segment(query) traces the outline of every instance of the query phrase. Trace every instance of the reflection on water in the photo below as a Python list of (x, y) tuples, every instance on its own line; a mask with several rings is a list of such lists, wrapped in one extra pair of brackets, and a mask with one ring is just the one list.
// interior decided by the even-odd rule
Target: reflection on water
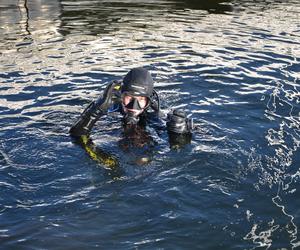
[[(300, 6), (297, 0), (282, 1), (248, 0), (216, 1), (171, 0), (143, 1), (97, 1), (3, 0), (0, 4), (0, 136), (0, 184), (3, 194), (0, 198), (0, 237), (4, 248), (43, 248), (47, 247), (88, 249), (95, 248), (155, 248), (194, 248), (201, 245), (203, 249), (284, 249), (296, 248), (300, 245), (298, 227), (300, 220), (298, 212), (300, 124), (299, 87), (299, 55), (300, 36), (298, 21)], [(134, 66), (146, 66), (154, 75), (165, 113), (171, 108), (182, 107), (189, 109), (197, 123), (198, 129), (193, 136), (191, 144), (177, 151), (170, 149), (167, 134), (163, 132), (159, 134), (149, 128), (155, 144), (151, 164), (138, 168), (127, 161), (129, 157), (118, 147), (120, 125), (113, 117), (99, 122), (95, 130), (95, 140), (103, 149), (118, 155), (125, 176), (117, 181), (108, 179), (103, 168), (90, 159), (82, 149), (73, 144), (67, 133), (68, 129), (89, 101), (97, 97), (106, 83), (121, 77)]]
[[(250, 233), (247, 235), (246, 239), (251, 239), (263, 246), (271, 247), (272, 243), (271, 236), (279, 232), (289, 234), (291, 247), (295, 248), (300, 246), (300, 242), (298, 238), (298, 231), (297, 222), (299, 219), (294, 217), (291, 207), (295, 205), (289, 204), (288, 200), (295, 202), (294, 198), (299, 177), (299, 169), (296, 162), (299, 162), (299, 154), (300, 138), (299, 129), (300, 125), (299, 108), (299, 91), (297, 88), (298, 77), (294, 81), (288, 84), (277, 81), (270, 95), (265, 113), (266, 117), (272, 121), (276, 121), (277, 125), (267, 130), (265, 138), (270, 150), (269, 154), (261, 155), (254, 148), (250, 158), (249, 166), (251, 166), (251, 171), (256, 171), (258, 180), (255, 186), (258, 191), (267, 184), (270, 189), (274, 188), (272, 200), (274, 204), (285, 217), (284, 223), (281, 218), (273, 218), (268, 222), (268, 226), (264, 225), (267, 229), (265, 231), (260, 228), (264, 223), (255, 222)], [(282, 70), (286, 71), (286, 68)]]
[[(167, 15), (181, 19), (181, 15), (172, 15), (177, 10), (192, 9), (203, 10), (202, 14), (206, 14), (206, 11), (212, 13), (224, 13), (232, 10), (231, 5), (226, 4), (228, 1), (215, 0), (211, 1), (179, 0), (174, 1), (160, 0), (150, 4), (148, 1), (140, 1), (136, 2), (128, 1), (106, 1), (102, 2), (84, 1), (85, 8), (82, 8), (82, 1), (75, 5), (73, 1), (62, 1), (63, 11), (61, 18), (63, 23), (60, 30), (65, 35), (71, 33), (79, 33), (92, 34), (94, 35), (115, 32), (121, 29), (130, 27), (132, 32), (135, 29), (154, 29), (165, 24), (162, 22)], [(152, 19), (155, 16), (156, 21)], [(184, 23), (188, 20), (184, 19)]]
[(175, 4), (176, 8), (178, 8), (183, 9), (181, 8), (189, 9), (204, 10), (208, 12), (209, 13), (220, 14), (224, 14), (233, 10), (232, 5), (230, 4), (233, 0), (213, 0), (209, 1), (185, 0), (174, 0), (176, 1), (171, 1), (177, 3)]
[(7, 1), (9, 0), (3, 0), (0, 4), (0, 8), (1, 12), (0, 19), (2, 35), (0, 37), (0, 42), (1, 54), (5, 51), (7, 52), (11, 49), (20, 49), (21, 46), (29, 45), (36, 40), (44, 40), (58, 32), (58, 27), (60, 22), (59, 18), (61, 9), (59, 1), (41, 1), (19, 0)]

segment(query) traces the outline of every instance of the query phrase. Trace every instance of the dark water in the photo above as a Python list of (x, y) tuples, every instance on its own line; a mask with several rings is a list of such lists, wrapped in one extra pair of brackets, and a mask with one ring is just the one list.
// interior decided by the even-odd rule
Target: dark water
[[(300, 96), (299, 91), (300, 65), (300, 4), (298, 0), (262, 0), (210, 1), (174, 0), (140, 1), (128, 0), (118, 1), (0, 0), (0, 7), (0, 218), (0, 249), (294, 249), (299, 248), (300, 202), (299, 194), (300, 162)], [(145, 66), (153, 73), (165, 112), (172, 108), (181, 107), (187, 108), (201, 129), (195, 132), (191, 144), (179, 150), (171, 150), (166, 133), (152, 135), (155, 142), (152, 162), (142, 167), (130, 163), (131, 155), (119, 149), (120, 125), (114, 117), (101, 121), (95, 129), (93, 136), (99, 147), (118, 156), (123, 173), (120, 179), (112, 179), (101, 165), (90, 158), (82, 148), (72, 142), (68, 134), (68, 129), (89, 101), (97, 97), (107, 82), (122, 77), (130, 69), (137, 66)]]

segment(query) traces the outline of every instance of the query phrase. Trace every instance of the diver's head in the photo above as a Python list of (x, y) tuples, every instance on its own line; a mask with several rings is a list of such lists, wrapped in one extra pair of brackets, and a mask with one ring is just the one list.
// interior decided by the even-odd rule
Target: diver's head
[(124, 78), (123, 83), (121, 88), (122, 100), (122, 105), (123, 111), (125, 115), (125, 123), (135, 124), (139, 120), (138, 116), (144, 112), (149, 106), (151, 102), (150, 98), (151, 98), (153, 91), (153, 80), (150, 73), (146, 69), (142, 68), (135, 68), (130, 70)]

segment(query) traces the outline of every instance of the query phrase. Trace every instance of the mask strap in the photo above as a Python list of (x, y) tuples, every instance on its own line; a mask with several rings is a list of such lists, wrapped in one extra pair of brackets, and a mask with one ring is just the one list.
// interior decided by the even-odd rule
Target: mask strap
[(152, 109), (159, 114), (160, 112), (160, 99), (158, 94), (156, 90), (154, 88), (153, 91), (152, 95), (150, 99), (150, 103), (149, 107), (150, 105)]

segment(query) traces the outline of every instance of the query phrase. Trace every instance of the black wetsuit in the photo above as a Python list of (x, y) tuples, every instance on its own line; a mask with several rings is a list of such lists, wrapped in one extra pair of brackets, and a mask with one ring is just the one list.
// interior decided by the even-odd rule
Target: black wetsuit
[[(114, 112), (122, 113), (124, 121), (126, 116), (123, 111), (121, 99), (121, 82), (114, 82), (109, 84), (102, 97), (93, 102), (91, 102), (81, 115), (77, 122), (70, 128), (70, 133), (80, 144), (84, 148), (91, 158), (99, 162), (109, 169), (115, 171), (119, 171), (119, 162), (117, 157), (110, 153), (104, 151), (94, 144), (90, 137), (90, 133), (96, 122), (98, 120), (104, 115)], [(158, 135), (162, 135), (162, 131), (166, 131), (166, 126), (160, 117), (160, 113), (159, 109), (160, 103), (158, 95), (155, 90), (150, 98), (151, 102), (148, 108), (139, 115), (139, 121), (134, 125), (123, 122), (123, 129), (122, 138), (119, 142), (120, 148), (135, 159), (134, 162), (139, 165), (147, 163), (151, 161), (153, 152), (154, 141), (146, 128), (147, 124), (151, 123), (151, 127), (154, 128)], [(168, 132), (170, 147), (175, 148), (181, 147), (191, 141), (191, 133), (186, 133), (186, 130), (178, 130), (178, 128), (186, 128), (186, 115), (174, 110), (170, 117), (167, 128)]]
[[(88, 107), (84, 110), (77, 122), (70, 128), (70, 133), (75, 140), (84, 148), (91, 158), (97, 161), (110, 170), (118, 171), (119, 165), (118, 157), (97, 147), (90, 137), (90, 134), (96, 122), (103, 116), (110, 113), (117, 112), (123, 114), (120, 92), (119, 90), (120, 86), (118, 84), (114, 89), (111, 100), (113, 101), (107, 111), (102, 111), (98, 104), (101, 102), (101, 98), (98, 100), (90, 103)], [(151, 147), (153, 149), (155, 143), (146, 128), (147, 123), (151, 120), (156, 128), (161, 129), (164, 125), (155, 112), (150, 112), (149, 110), (145, 110), (139, 117), (139, 122), (134, 125), (129, 125), (123, 124), (123, 130), (122, 137), (118, 144), (123, 151), (133, 158), (135, 163), (139, 165), (145, 164), (151, 161), (152, 155)]]

